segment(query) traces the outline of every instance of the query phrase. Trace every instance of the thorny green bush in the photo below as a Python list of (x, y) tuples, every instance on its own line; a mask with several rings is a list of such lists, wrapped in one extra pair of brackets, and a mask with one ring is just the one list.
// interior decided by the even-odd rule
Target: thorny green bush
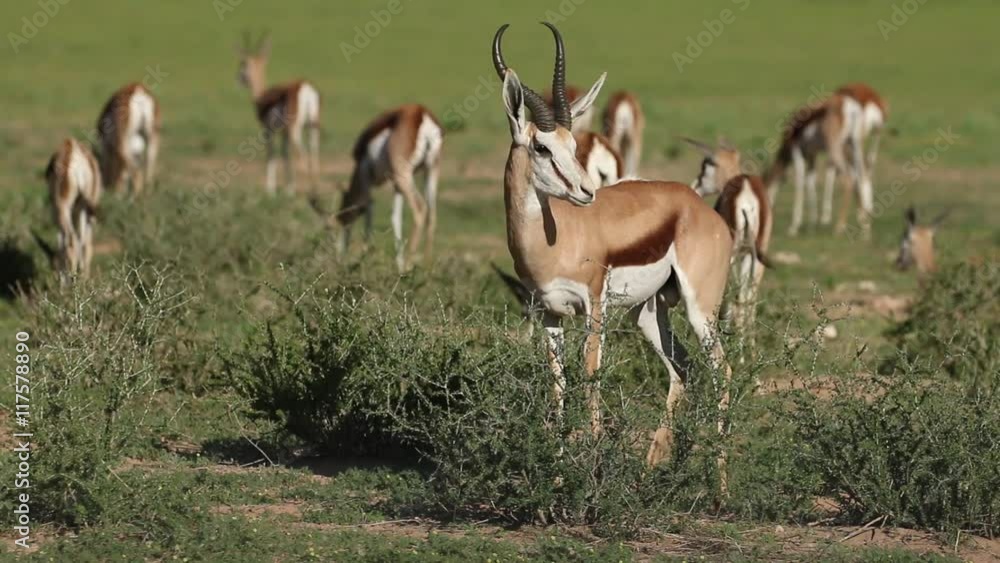
[[(613, 328), (601, 374), (605, 431), (597, 438), (588, 433), (581, 359), (583, 330), (571, 332), (566, 355), (569, 384), (563, 418), (554, 416), (551, 376), (539, 330), (529, 342), (487, 312), (472, 311), (459, 316), (445, 309), (424, 313), (405, 298), (344, 290), (304, 292), (299, 289), (283, 291), (295, 317), (293, 323), (263, 323), (241, 353), (231, 358), (230, 367), (236, 385), (258, 415), (280, 422), (287, 431), (335, 453), (414, 452), (430, 469), (431, 498), (410, 510), (428, 510), (454, 516), (484, 514), (517, 522), (592, 523), (610, 533), (628, 533), (682, 510), (709, 508), (718, 497), (717, 452), (730, 449), (734, 480), (751, 483), (766, 477), (740, 466), (749, 445), (744, 439), (721, 440), (716, 431), (719, 381), (697, 345), (687, 344), (692, 353), (688, 393), (675, 421), (675, 459), (651, 471), (644, 464), (650, 437), (661, 417), (665, 390), (657, 384), (665, 367), (650, 351), (634, 354), (640, 335)], [(732, 387), (731, 426), (741, 429), (750, 423), (753, 378), (763, 369), (756, 364), (737, 370)], [(779, 506), (766, 500), (774, 495), (760, 486), (747, 488), (761, 499), (739, 499), (743, 512), (789, 512), (808, 500), (804, 494)], [(780, 470), (793, 471), (786, 461)], [(644, 371), (649, 382), (637, 377)]]
[(177, 332), (182, 323), (190, 296), (176, 286), (169, 273), (152, 268), (122, 266), (103, 281), (90, 283), (82, 280), (41, 294), (26, 307), (25, 329), (30, 335), (28, 343), (32, 350), (30, 430), (34, 447), (31, 468), (32, 518), (69, 526), (91, 524), (114, 513), (126, 499), (111, 490), (120, 488), (114, 470), (135, 443), (159, 386), (173, 378), (173, 360), (181, 351), (177, 346)]
[(885, 515), (895, 525), (995, 535), (1000, 529), (1000, 398), (996, 392), (940, 378), (938, 365), (914, 365), (901, 358), (897, 371), (888, 376), (860, 375), (839, 381), (827, 399), (804, 391), (794, 392), (792, 404), (781, 415), (793, 427), (797, 445), (792, 451), (798, 463), (817, 470), (822, 484), (817, 493), (836, 501), (850, 521), (859, 522)]
[(910, 317), (889, 332), (899, 347), (906, 350), (910, 358), (924, 356), (928, 360), (942, 362), (946, 370), (955, 378), (981, 385), (995, 386), (1000, 378), (1000, 298), (1000, 255), (984, 259), (955, 263), (944, 268), (926, 281), (914, 302)]

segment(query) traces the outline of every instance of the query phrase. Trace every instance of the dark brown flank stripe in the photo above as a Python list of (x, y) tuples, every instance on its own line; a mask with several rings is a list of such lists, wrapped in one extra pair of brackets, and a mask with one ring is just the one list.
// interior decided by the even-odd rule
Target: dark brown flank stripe
[(395, 127), (400, 117), (400, 110), (398, 108), (383, 113), (376, 117), (360, 134), (355, 143), (352, 153), (355, 161), (360, 161), (367, 151), (368, 147), (372, 140), (385, 130), (390, 129)]
[[(254, 101), (256, 108), (258, 120), (265, 126), (278, 125), (277, 129), (281, 129), (293, 123), (297, 113), (298, 92), (304, 82), (300, 80), (295, 82), (271, 87), (258, 96)], [(268, 121), (269, 116), (275, 111), (285, 111), (282, 121), (276, 124)]]
[(606, 262), (610, 267), (643, 266), (656, 262), (665, 256), (676, 237), (678, 215), (674, 214), (668, 217), (654, 229), (630, 246), (609, 249)]

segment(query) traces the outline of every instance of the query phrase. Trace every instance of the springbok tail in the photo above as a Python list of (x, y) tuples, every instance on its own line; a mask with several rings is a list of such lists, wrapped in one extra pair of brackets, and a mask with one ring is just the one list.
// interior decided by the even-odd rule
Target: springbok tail
[(520, 280), (501, 269), (495, 263), (491, 262), (491, 266), (495, 272), (523, 306), (527, 308), (531, 302), (531, 293), (525, 285)]

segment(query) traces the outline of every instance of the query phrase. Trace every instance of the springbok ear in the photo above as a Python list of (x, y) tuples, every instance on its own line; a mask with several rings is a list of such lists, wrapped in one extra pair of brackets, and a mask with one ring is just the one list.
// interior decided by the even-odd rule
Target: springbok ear
[(257, 55), (265, 57), (269, 57), (271, 49), (271, 39), (270, 32), (266, 31), (263, 35), (258, 45), (257, 50)]
[(941, 213), (929, 224), (932, 229), (937, 229), (947, 218), (951, 212), (951, 208), (945, 210)]
[(700, 151), (707, 156), (710, 157), (714, 156), (714, 148), (703, 142), (687, 137), (679, 137), (679, 139)]
[(508, 69), (504, 75), (502, 98), (509, 122), (512, 139), (517, 143), (523, 145), (527, 144), (526, 134), (527, 124), (523, 88), (517, 74), (512, 70)]
[(915, 208), (911, 205), (905, 212), (905, 216), (908, 226), (915, 226), (917, 222), (916, 212)]
[(574, 101), (571, 105), (571, 110), (572, 118), (575, 119), (587, 112), (595, 102), (606, 78), (606, 73), (602, 73), (600, 77), (586, 94)]

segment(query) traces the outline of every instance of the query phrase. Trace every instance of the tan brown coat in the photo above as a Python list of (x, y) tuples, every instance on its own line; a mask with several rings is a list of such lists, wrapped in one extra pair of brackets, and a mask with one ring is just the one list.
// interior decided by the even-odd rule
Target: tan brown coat
[(93, 253), (93, 229), (102, 188), (101, 173), (97, 160), (86, 146), (73, 139), (65, 139), (50, 159), (45, 172), (54, 219), (59, 230), (59, 253), (54, 258), (56, 265), (63, 274), (88, 276)]
[(125, 85), (114, 93), (106, 103), (97, 121), (97, 134), (100, 151), (103, 178), (106, 186), (116, 191), (123, 191), (128, 184), (133, 194), (141, 194), (145, 185), (154, 183), (160, 141), (161, 119), (159, 103), (148, 88), (137, 82)]

